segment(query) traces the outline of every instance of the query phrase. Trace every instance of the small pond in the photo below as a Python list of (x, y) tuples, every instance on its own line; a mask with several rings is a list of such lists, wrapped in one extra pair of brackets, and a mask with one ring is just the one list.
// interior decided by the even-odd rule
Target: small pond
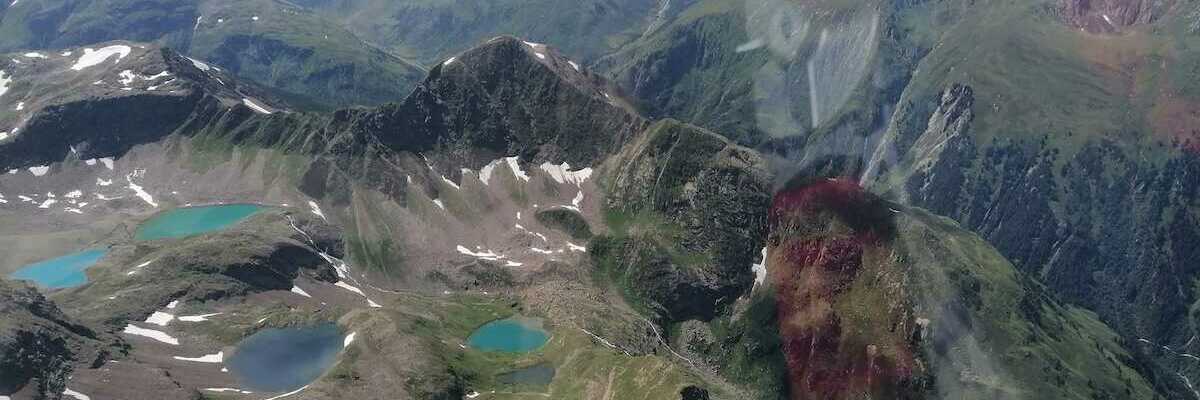
[(104, 257), (106, 250), (100, 249), (92, 249), (79, 252), (56, 258), (28, 265), (11, 274), (9, 278), (31, 281), (42, 287), (50, 289), (60, 289), (81, 286), (87, 282), (86, 269), (94, 264)]
[(249, 390), (263, 392), (284, 392), (296, 390), (310, 383), (318, 378), (334, 365), (344, 345), (344, 338), (336, 325), (329, 323), (309, 327), (264, 329), (246, 338), (237, 344), (233, 354), (226, 364), (229, 370), (239, 381), (242, 386)]
[(542, 329), (540, 320), (525, 318), (512, 318), (489, 322), (472, 333), (468, 339), (469, 345), (474, 348), (485, 351), (512, 352), (527, 352), (539, 349), (549, 340), (549, 333)]
[(548, 363), (540, 363), (532, 366), (497, 375), (497, 381), (502, 384), (515, 385), (524, 385), (547, 386), (552, 382), (555, 375), (555, 369)]
[(251, 204), (231, 204), (225, 205), (191, 207), (179, 208), (164, 212), (145, 222), (139, 226), (135, 235), (135, 240), (152, 240), (184, 237), (221, 230), (227, 228), (267, 207)]

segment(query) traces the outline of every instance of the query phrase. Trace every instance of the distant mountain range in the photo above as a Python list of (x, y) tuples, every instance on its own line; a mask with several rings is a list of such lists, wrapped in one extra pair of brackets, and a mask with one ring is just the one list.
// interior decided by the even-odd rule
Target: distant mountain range
[[(333, 322), (350, 338), (333, 366), (295, 398), (518, 398), (529, 393), (558, 399), (1200, 398), (1193, 313), (1200, 242), (1200, 163), (1193, 45), (1200, 43), (1200, 5), (1179, 1), (791, 1), (753, 0), (527, 2), (359, 1), (17, 1), (0, 6), (0, 106), (0, 249), (0, 273), (85, 248), (106, 249), (83, 287), (41, 292), (0, 278), (0, 351), (0, 394), (18, 398), (257, 398), (217, 366), (172, 358), (232, 351), (239, 340), (265, 328)], [(140, 223), (170, 208), (254, 202), (268, 207), (226, 231), (146, 242), (133, 235)], [(490, 354), (465, 346), (466, 336), (483, 323), (512, 316), (540, 317), (552, 339), (541, 350), (521, 355)], [(539, 364), (553, 367), (547, 384), (513, 384), (506, 374)], [(153, 324), (159, 314), (222, 315), (220, 322)], [(144, 328), (176, 339), (174, 346), (150, 338)]]

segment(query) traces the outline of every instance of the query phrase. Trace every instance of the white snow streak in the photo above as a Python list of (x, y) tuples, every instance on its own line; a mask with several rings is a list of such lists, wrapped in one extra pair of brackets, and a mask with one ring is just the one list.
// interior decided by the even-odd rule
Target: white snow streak
[(146, 337), (160, 342), (172, 345), (179, 345), (179, 340), (163, 332), (155, 330), (141, 328), (131, 324), (129, 324), (124, 329), (123, 333), (133, 335)]
[(323, 213), (318, 204), (314, 201), (308, 201), (312, 213), (322, 218), (323, 220), (328, 221), (326, 217)]
[(518, 162), (519, 158), (515, 156), (505, 158), (505, 161), (508, 165), (512, 171), (515, 176), (520, 179), (527, 182), (530, 180), (530, 177), (522, 171)]
[(255, 111), (262, 114), (272, 114), (272, 112), (264, 107), (256, 103), (248, 98), (243, 98), (243, 104)]
[(167, 326), (171, 321), (175, 319), (175, 316), (172, 314), (156, 311), (144, 321), (147, 323), (162, 326)]
[(84, 49), (84, 56), (83, 54), (70, 69), (78, 71), (89, 67), (97, 65), (105, 61), (114, 55), (118, 56), (116, 62), (118, 62), (131, 52), (131, 47), (123, 45), (108, 46), (97, 50), (89, 48)]
[(62, 394), (65, 396), (69, 396), (74, 398), (78, 400), (90, 400), (90, 397), (84, 394), (75, 391), (68, 388), (66, 388)]
[(358, 294), (361, 296), (365, 297), (365, 293), (358, 288), (348, 284), (343, 281), (339, 281), (334, 285), (336, 286)]
[(12, 76), (6, 76), (6, 72), (0, 69), (0, 96), (3, 96), (9, 89), (8, 85), (12, 82)]
[(128, 183), (127, 187), (135, 192), (136, 196), (140, 198), (148, 204), (156, 208), (158, 207), (158, 203), (156, 203), (153, 197), (149, 193), (144, 190), (142, 186), (135, 184), (132, 180), (133, 173), (126, 176), (126, 178)]
[(189, 57), (187, 57), (193, 64), (195, 67), (203, 71), (208, 71), (212, 68), (207, 64), (205, 63)]
[(218, 312), (219, 313), (214, 313), (198, 315), (186, 316), (178, 317), (177, 320), (184, 322), (201, 322), (208, 321), (212, 317), (223, 314)]
[(765, 281), (767, 273), (767, 249), (765, 246), (761, 252), (761, 261), (752, 265), (752, 270), (755, 276), (754, 288), (755, 287), (762, 285)]
[(300, 295), (304, 297), (311, 298), (312, 296), (310, 295), (302, 289), (297, 286), (293, 286), (290, 291), (293, 293)]
[(568, 183), (579, 186), (591, 176), (593, 172), (591, 168), (585, 168), (575, 171), (570, 170), (570, 165), (565, 162), (559, 165), (556, 165), (546, 162), (541, 164), (540, 168), (549, 174), (557, 182), (561, 184)]

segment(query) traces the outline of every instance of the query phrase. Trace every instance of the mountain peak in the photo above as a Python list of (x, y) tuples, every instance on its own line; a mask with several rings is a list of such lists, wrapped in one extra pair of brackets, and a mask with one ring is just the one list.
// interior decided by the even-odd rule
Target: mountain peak
[(616, 86), (545, 45), (501, 35), (448, 59), (431, 70), (429, 76), (401, 103), (379, 109), (382, 116), (366, 129), (375, 133), (380, 141), (393, 149), (415, 151), (451, 147), (471, 147), (476, 151), (461, 161), (475, 169), (500, 156), (518, 155), (527, 161), (591, 165), (603, 155), (612, 153), (645, 125), (645, 120), (619, 96)]

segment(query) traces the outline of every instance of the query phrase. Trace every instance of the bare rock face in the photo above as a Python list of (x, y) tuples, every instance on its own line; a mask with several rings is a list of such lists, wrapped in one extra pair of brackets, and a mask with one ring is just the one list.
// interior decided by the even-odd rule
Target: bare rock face
[(1162, 16), (1173, 4), (1174, 0), (1059, 0), (1058, 11), (1060, 16), (1067, 24), (1091, 33), (1117, 33), (1129, 26), (1149, 24), (1154, 22)]
[(91, 329), (72, 321), (56, 306), (31, 287), (20, 283), (0, 279), (0, 394), (24, 394), (36, 398), (47, 396), (54, 398), (63, 392), (68, 378), (78, 363), (94, 365), (102, 364), (108, 357), (108, 353), (102, 345), (103, 337)]

